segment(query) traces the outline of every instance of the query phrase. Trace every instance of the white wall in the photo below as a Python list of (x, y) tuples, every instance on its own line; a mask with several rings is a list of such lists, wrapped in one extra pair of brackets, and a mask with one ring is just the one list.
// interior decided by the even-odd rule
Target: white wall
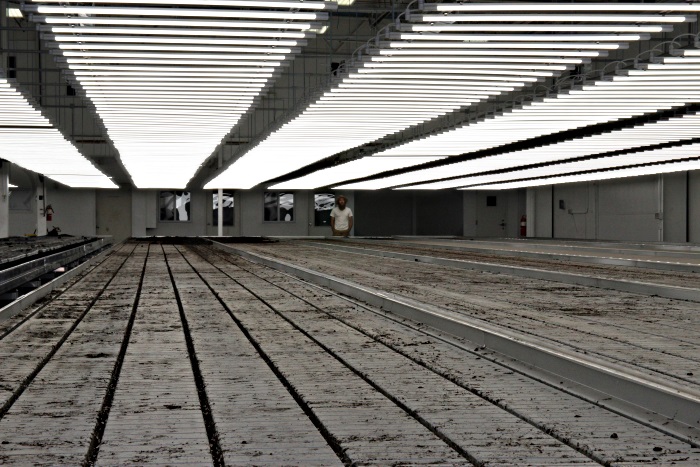
[(599, 195), (598, 234), (587, 238), (597, 238), (611, 240), (650, 241), (660, 241), (664, 239), (661, 235), (662, 221), (658, 218), (662, 217), (663, 207), (661, 203), (663, 187), (662, 177), (656, 176), (650, 176), (631, 179), (624, 181), (608, 181), (599, 183)]
[[(36, 217), (37, 203), (35, 189), (31, 188), (13, 189), (11, 195), (9, 217), (9, 236), (22, 236), (34, 233), (37, 228), (37, 221)], [(23, 208), (26, 204), (27, 209)]]
[(463, 235), (467, 237), (475, 237), (477, 234), (477, 218), (476, 214), (477, 206), (477, 193), (474, 191), (465, 190), (463, 193), (464, 199), (463, 228), (464, 233)]
[(553, 208), (552, 212), (553, 222), (553, 237), (558, 238), (585, 239), (596, 238), (596, 186), (592, 184), (567, 184), (553, 186)]
[(47, 191), (47, 205), (51, 205), (54, 211), (52, 222), (47, 221), (47, 227), (49, 231), (54, 227), (59, 227), (62, 234), (66, 234), (76, 236), (92, 236), (96, 235), (96, 195), (95, 190), (85, 189), (71, 189), (53, 184), (48, 184)]
[(528, 189), (526, 194), (527, 202), (527, 237), (550, 238), (553, 236), (552, 226), (553, 212), (553, 186), (546, 186)]
[(96, 195), (96, 218), (97, 234), (112, 236), (115, 242), (119, 242), (128, 238), (132, 235), (132, 194), (130, 189), (121, 189), (119, 190), (97, 190)]
[[(520, 236), (520, 218), (526, 214), (526, 190), (496, 191), (478, 191), (464, 190), (464, 236), (471, 237), (497, 237), (516, 238)], [(489, 196), (496, 196), (496, 206), (487, 206), (487, 200)]]
[(663, 177), (663, 241), (678, 243), (687, 241), (688, 227), (686, 220), (688, 213), (688, 172), (673, 174), (668, 174)]
[(264, 190), (240, 191), (240, 204), (236, 206), (237, 216), (236, 221), (240, 221), (240, 235), (245, 236), (309, 236), (309, 223), (313, 224), (313, 219), (309, 213), (309, 198), (313, 196), (309, 191), (295, 191), (294, 221), (290, 222), (264, 222)]
[[(528, 190), (528, 221), (538, 237), (568, 238), (639, 241), (658, 241), (660, 233), (667, 242), (686, 242), (686, 234), (691, 242), (700, 242), (700, 171), (662, 176), (660, 181), (656, 176), (596, 183), (569, 184)], [(100, 224), (111, 233), (125, 231), (118, 240), (131, 235), (187, 236), (216, 235), (216, 228), (213, 224), (212, 192), (200, 190), (192, 193), (192, 222), (160, 222), (157, 190), (73, 190), (48, 182), (46, 201), (54, 207), (55, 217), (48, 227), (59, 226), (63, 233), (74, 235), (91, 235), (103, 233), (95, 228)], [(313, 226), (313, 191), (295, 191), (295, 221), (272, 223), (263, 221), (263, 190), (236, 191), (234, 226), (224, 228), (225, 235), (264, 236), (287, 236), (330, 235), (327, 228)], [(463, 191), (463, 219), (464, 236), (473, 237), (486, 234), (476, 222), (484, 219), (486, 193)], [(517, 237), (519, 233), (519, 220), (526, 207), (524, 190), (498, 193), (499, 204), (504, 208), (499, 213), (507, 218), (506, 237)], [(25, 192), (30, 199), (30, 211), (10, 210), (10, 235), (22, 235), (32, 233), (36, 227), (37, 209), (36, 191)], [(362, 219), (369, 212), (361, 207), (357, 210), (354, 193), (347, 193), (350, 207), (355, 211), (358, 222), (383, 222), (383, 217)], [(372, 193), (362, 193), (363, 203), (372, 202)], [(559, 200), (564, 201), (564, 209), (559, 209)]]
[[(632, 241), (700, 242), (700, 171), (595, 182), (559, 185), (529, 189), (529, 211), (534, 210), (534, 236), (547, 237), (547, 232), (553, 230), (554, 238), (565, 238)], [(565, 208), (560, 209), (560, 200)]]
[(688, 225), (689, 241), (695, 243), (700, 243), (700, 171), (693, 172), (690, 172), (688, 178)]

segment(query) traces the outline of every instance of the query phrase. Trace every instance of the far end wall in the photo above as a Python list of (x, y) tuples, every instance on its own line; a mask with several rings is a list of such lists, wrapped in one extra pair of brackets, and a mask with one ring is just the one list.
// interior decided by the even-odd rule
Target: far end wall
[(601, 240), (687, 242), (700, 242), (700, 172), (683, 172), (670, 174), (595, 182), (559, 185), (527, 189), (528, 214), (533, 223), (529, 224), (528, 235), (534, 237)]

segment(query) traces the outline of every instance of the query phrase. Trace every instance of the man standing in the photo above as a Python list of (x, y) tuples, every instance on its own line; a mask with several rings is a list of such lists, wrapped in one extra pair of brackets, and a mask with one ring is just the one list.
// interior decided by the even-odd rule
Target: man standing
[(338, 236), (345, 237), (349, 236), (350, 231), (353, 226), (353, 214), (350, 208), (346, 207), (347, 200), (343, 195), (336, 197), (336, 205), (332, 210), (330, 215), (331, 219), (331, 225), (333, 236)]

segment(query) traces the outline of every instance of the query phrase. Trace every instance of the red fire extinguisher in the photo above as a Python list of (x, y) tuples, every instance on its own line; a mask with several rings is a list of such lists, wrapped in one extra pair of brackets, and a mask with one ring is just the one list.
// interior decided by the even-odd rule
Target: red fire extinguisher
[(51, 205), (47, 205), (45, 209), (46, 220), (49, 222), (53, 221), (52, 220), (52, 217), (54, 213), (54, 211)]
[(526, 237), (527, 235), (527, 226), (526, 215), (522, 215), (520, 222), (520, 236), (522, 237)]

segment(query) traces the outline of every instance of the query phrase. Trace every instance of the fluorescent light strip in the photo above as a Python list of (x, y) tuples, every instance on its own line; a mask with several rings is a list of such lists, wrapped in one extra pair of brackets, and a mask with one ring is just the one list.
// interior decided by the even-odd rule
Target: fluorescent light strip
[[(526, 33), (489, 34), (485, 33), (461, 34), (444, 30), (453, 27), (461, 27), (459, 17), (448, 12), (437, 19), (423, 20), (420, 14), (410, 14), (410, 23), (398, 25), (398, 29), (436, 29), (431, 33), (391, 32), (379, 38), (375, 45), (364, 53), (362, 59), (351, 64), (345, 76), (301, 111), (298, 116), (257, 143), (228, 169), (207, 184), (205, 188), (248, 188), (333, 155), (368, 143), (431, 119), (479, 102), (493, 95), (501, 95), (558, 74), (590, 57), (603, 56), (610, 50), (626, 48), (629, 42), (650, 38), (647, 33), (631, 34), (625, 32), (631, 27), (636, 33), (646, 26), (655, 31), (669, 30), (669, 24), (691, 21), (691, 16), (671, 15), (598, 15), (564, 14), (549, 18), (552, 27), (546, 30), (565, 29), (565, 33), (546, 34)], [(565, 107), (556, 112), (544, 107), (529, 114), (539, 120), (548, 119), (552, 122), (545, 126), (555, 132), (579, 124), (593, 124), (599, 119), (600, 103), (575, 106), (577, 114), (569, 114)], [(604, 113), (612, 118), (624, 118), (682, 104), (685, 100), (675, 96), (643, 102), (637, 107), (624, 103), (615, 104)], [(536, 121), (532, 127), (524, 127), (512, 133), (500, 127), (486, 138), (500, 146), (499, 139), (509, 138), (526, 139), (541, 123)], [(491, 21), (489, 15), (474, 15), (469, 26), (488, 31), (489, 27), (521, 27), (507, 22), (523, 21), (520, 16), (508, 17), (497, 26), (478, 23)], [(618, 25), (613, 34), (576, 32), (578, 26), (612, 31)], [(356, 164), (378, 167), (386, 161), (367, 161)], [(450, 154), (423, 153), (419, 156), (445, 156)], [(453, 54), (456, 60), (434, 58)], [(537, 15), (529, 15), (527, 21), (537, 21)], [(311, 183), (313, 174), (299, 184)], [(475, 144), (485, 144), (476, 137)]]
[(320, 23), (298, 22), (248, 21), (227, 21), (184, 19), (124, 18), (101, 18), (65, 17), (33, 16), (33, 20), (51, 25), (79, 24), (98, 25), (135, 26), (161, 26), (199, 28), (203, 28), (272, 29), (272, 30), (287, 29), (306, 31), (319, 28)]
[(378, 56), (372, 58), (380, 61), (388, 57), (415, 56), (424, 56), (433, 57), (448, 56), (457, 58), (465, 56), (470, 56), (481, 57), (485, 56), (490, 58), (503, 56), (510, 57), (535, 56), (540, 57), (556, 57), (554, 58), (567, 57), (592, 58), (606, 56), (608, 52), (595, 50), (583, 51), (557, 50), (553, 51), (537, 49), (533, 50), (510, 50), (484, 49), (485, 43), (482, 48), (458, 50), (430, 49), (411, 49), (405, 50), (400, 48), (387, 50), (383, 49), (378, 51)]
[[(278, 74), (324, 23), (337, 5), (331, 2), (282, 0), (240, 1), (204, 0), (200, 2), (182, 0), (142, 2), (117, 0), (108, 2), (91, 2), (92, 5), (36, 1), (26, 9), (36, 13), (31, 20), (45, 24), (42, 29), (61, 57), (57, 61), (72, 72), (85, 95), (92, 100), (106, 130), (138, 188), (184, 188), (194, 174)], [(155, 170), (164, 156), (168, 158), (167, 185)], [(425, 111), (447, 112), (443, 104)], [(158, 8), (158, 5), (176, 6), (180, 8)], [(215, 6), (223, 8), (201, 8), (201, 6)]]
[(43, 15), (73, 15), (83, 17), (89, 17), (92, 22), (94, 15), (117, 16), (135, 16), (172, 17), (187, 18), (191, 17), (206, 18), (265, 19), (287, 21), (328, 21), (328, 13), (279, 11), (224, 9), (199, 9), (177, 8), (149, 8), (141, 6), (129, 8), (125, 7), (83, 6), (59, 6), (27, 5), (24, 10)]
[(64, 51), (65, 62), (70, 63), (123, 63), (125, 59), (151, 59), (144, 62), (161, 64), (172, 63), (173, 58), (179, 62), (186, 59), (191, 59), (190, 65), (201, 64), (200, 60), (213, 61), (212, 65), (219, 66), (225, 65), (247, 67), (280, 67), (288, 57), (284, 55), (270, 57), (262, 55), (252, 55), (248, 56), (237, 54), (215, 53), (155, 52), (151, 53), (143, 52), (82, 52)]
[[(68, 36), (59, 35), (50, 37), (56, 42), (59, 49), (66, 50), (70, 49), (89, 50), (123, 50), (127, 49), (136, 50), (151, 50), (163, 48), (167, 50), (184, 50), (185, 45), (197, 51), (215, 46), (232, 52), (251, 53), (295, 53), (300, 51), (294, 47), (305, 45), (307, 41), (249, 38), (227, 39), (207, 39), (180, 37), (141, 37), (137, 35), (125, 36), (92, 36), (74, 35)], [(140, 28), (135, 28), (133, 32), (140, 32)]]
[(320, 187), (327, 186), (347, 179), (364, 177), (372, 174), (390, 170), (409, 167), (442, 159), (444, 158), (440, 157), (378, 158), (368, 157), (346, 163), (336, 166), (314, 172), (308, 175), (284, 182), (279, 183), (269, 187), (269, 189), (291, 190), (296, 189), (314, 189)]
[(573, 25), (565, 26), (543, 25), (460, 25), (448, 24), (450, 25), (413, 25), (407, 28), (409, 30), (413, 32), (450, 32), (454, 33), (463, 32), (546, 32), (595, 33), (657, 33), (668, 32), (674, 29), (670, 26), (664, 26), (658, 25), (650, 26), (634, 25), (630, 26), (620, 25)]
[(650, 39), (648, 34), (546, 34), (539, 35), (533, 34), (440, 34), (439, 37), (435, 34), (405, 33), (395, 33), (389, 36), (391, 39), (407, 41), (433, 41), (438, 38), (441, 41), (460, 42), (469, 42), (479, 44), (486, 42), (496, 42), (515, 41), (529, 43), (543, 42), (550, 43), (551, 40), (555, 44), (561, 41), (566, 42), (631, 42)]
[(554, 11), (581, 12), (664, 12), (700, 12), (700, 4), (680, 3), (628, 3), (606, 2), (579, 2), (561, 3), (555, 2), (539, 3), (491, 2), (486, 3), (448, 4), (426, 4), (423, 10), (427, 12), (443, 12), (447, 13), (472, 12), (492, 12), (499, 11), (514, 12), (518, 11), (529, 12), (550, 12)]
[[(591, 91), (576, 90), (536, 102), (495, 117), (411, 142), (379, 153), (375, 156), (458, 155), (496, 147), (558, 132), (659, 111), (692, 103), (698, 98), (698, 93), (679, 93), (671, 98), (664, 95), (649, 94), (647, 88), (639, 87), (637, 92), (621, 95), (615, 88), (626, 85), (630, 76), (614, 76), (611, 82), (600, 81), (585, 87)], [(549, 146), (491, 156), (354, 184), (340, 185), (338, 189), (380, 189), (431, 180), (490, 171), (513, 169), (521, 166), (558, 161), (606, 152), (626, 150), (694, 138), (700, 133), (700, 117), (695, 114), (571, 141)], [(466, 179), (424, 185), (425, 189), (433, 185), (436, 189), (463, 186), (467, 183)], [(612, 91), (603, 99), (597, 92), (601, 84)], [(673, 90), (671, 83), (667, 83), (665, 88)], [(502, 177), (515, 177), (511, 172)]]
[[(24, 168), (44, 175), (51, 179), (72, 187), (118, 188), (113, 182), (98, 170), (56, 129), (51, 124), (48, 119), (4, 78), (0, 76), (0, 144), (0, 156), (12, 163)], [(25, 128), (15, 128), (20, 125)]]
[(500, 190), (524, 188), (558, 184), (569, 183), (575, 183), (608, 180), (633, 177), (699, 170), (700, 168), (700, 159), (690, 161), (674, 162), (656, 165), (637, 167), (624, 168), (584, 174), (558, 176), (532, 180), (511, 182), (499, 184), (474, 186), (464, 190)]
[[(555, 64), (562, 64), (566, 65), (571, 64), (577, 65), (589, 61), (584, 61), (576, 57), (568, 58), (555, 58), (543, 56), (531, 56), (513, 57), (509, 56), (487, 59), (483, 57), (463, 56), (454, 56), (450, 58), (450, 64), (467, 63), (482, 64), (486, 65), (496, 63), (513, 63), (536, 64), (540, 63)], [(407, 56), (403, 56), (373, 56), (369, 58), (373, 62), (385, 64), (395, 64), (394, 67), (403, 62), (420, 63), (432, 63), (437, 62), (445, 64), (445, 56), (425, 56), (419, 55)]]
[[(299, 0), (295, 1), (283, 0), (148, 0), (144, 2), (143, 0), (91, 0), (89, 3), (97, 5), (99, 4), (122, 5), (143, 5), (144, 3), (152, 5), (183, 6), (199, 6), (238, 7), (275, 8), (301, 10), (334, 10), (335, 8), (327, 2), (317, 1), (318, 2)], [(60, 0), (31, 0), (35, 3), (49, 4), (54, 3), (68, 4), (73, 3), (86, 3), (82, 1)]]
[[(303, 39), (314, 36), (312, 32), (290, 31), (262, 30), (201, 29), (173, 28), (137, 28), (102, 27), (80, 26), (80, 36), (72, 36), (76, 31), (74, 27), (54, 26), (50, 27), (40, 26), (57, 35), (67, 35), (61, 37), (63, 41), (100, 42), (108, 42), (113, 41), (124, 42), (124, 37), (113, 38), (113, 35), (154, 36), (173, 36), (167, 38), (184, 42), (199, 43), (200, 39), (192, 39), (197, 36), (218, 37), (270, 38), (289, 39)], [(153, 37), (143, 37), (144, 42), (158, 41), (163, 38)]]
[[(503, 23), (516, 22), (587, 22), (639, 23), (655, 22), (660, 23), (675, 23), (694, 22), (697, 18), (687, 15), (645, 15), (639, 14), (633, 15), (616, 13), (600, 14), (582, 14), (578, 13), (568, 14), (536, 13), (532, 14), (480, 14), (476, 15), (460, 14), (449, 14), (449, 22), (466, 22), (470, 23), (481, 22)], [(411, 15), (410, 21), (428, 23), (435, 22), (439, 23), (444, 22), (446, 16), (433, 14)]]
[[(493, 156), (452, 164), (441, 170), (447, 176), (514, 168), (520, 166), (562, 161), (609, 152), (631, 150), (659, 144), (688, 140), (697, 138), (700, 130), (700, 117), (697, 113), (660, 122), (647, 124), (603, 134), (568, 141), (547, 146)], [(694, 151), (700, 155), (700, 145), (694, 144), (649, 151), (630, 153), (619, 156), (603, 157), (579, 162), (559, 163), (549, 166), (490, 175), (477, 175), (405, 187), (407, 189), (437, 189), (454, 188), (483, 183), (498, 182), (578, 171), (660, 161), (664, 158), (687, 158), (690, 150)], [(432, 177), (439, 172), (433, 171), (422, 176)], [(641, 162), (629, 161), (637, 157)]]
[[(407, 50), (424, 48), (431, 49), (439, 48), (446, 49), (482, 49), (487, 46), (494, 49), (506, 49), (510, 51), (514, 49), (528, 49), (533, 50), (544, 49), (547, 51), (559, 50), (557, 49), (580, 51), (585, 50), (600, 51), (617, 50), (627, 48), (619, 43), (576, 42), (498, 42), (488, 43), (484, 41), (466, 42), (443, 42), (438, 44), (426, 41), (401, 41), (393, 40), (385, 44), (392, 49), (402, 49)], [(527, 52), (531, 55), (532, 51)]]

